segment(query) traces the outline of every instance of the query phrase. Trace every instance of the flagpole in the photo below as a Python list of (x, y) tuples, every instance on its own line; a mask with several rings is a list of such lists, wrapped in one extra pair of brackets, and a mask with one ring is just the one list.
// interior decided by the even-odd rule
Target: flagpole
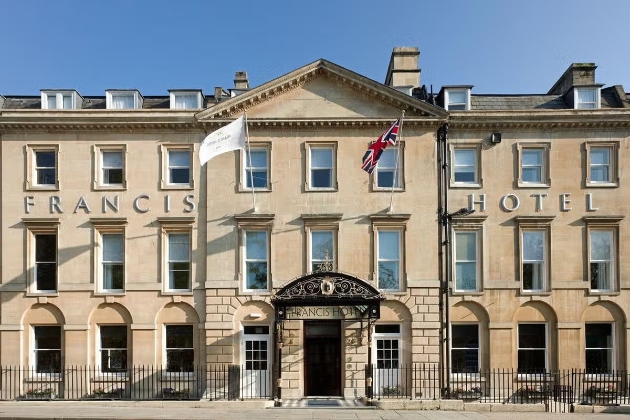
[(400, 154), (400, 148), (401, 148), (403, 124), (405, 111), (403, 110), (401, 115), (400, 122), (397, 139), (396, 141), (397, 145), (396, 161), (394, 175), (392, 183), (392, 188), (390, 198), (390, 202), (388, 212), (393, 212), (393, 199), (396, 182), (398, 178), (398, 174)]
[(257, 211), (255, 196), (255, 191), (253, 179), (253, 173), (252, 166), (251, 153), (248, 130), (247, 116), (245, 111), (244, 117), (246, 136), (246, 140), (248, 157), (250, 165), (250, 171), (249, 169), (250, 177), (250, 183), (252, 192), (253, 208), (254, 212), (258, 212)]

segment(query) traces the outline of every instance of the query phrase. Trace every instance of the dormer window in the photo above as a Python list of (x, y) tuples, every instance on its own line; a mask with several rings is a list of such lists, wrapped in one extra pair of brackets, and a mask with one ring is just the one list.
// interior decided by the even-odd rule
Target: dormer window
[(203, 108), (203, 99), (202, 92), (194, 90), (192, 91), (170, 91), (170, 109), (199, 109)]
[(41, 103), (42, 109), (56, 110), (67, 109), (77, 109), (78, 99), (79, 96), (77, 92), (69, 90), (64, 91), (41, 90)]
[(601, 105), (601, 100), (600, 91), (599, 87), (589, 86), (591, 87), (574, 87), (574, 109), (599, 109)]
[(142, 109), (142, 101), (143, 99), (138, 90), (107, 90), (106, 93), (106, 109)]
[(466, 87), (467, 88), (449, 88), (445, 89), (444, 96), (445, 109), (451, 111), (466, 110), (470, 110), (470, 88)]

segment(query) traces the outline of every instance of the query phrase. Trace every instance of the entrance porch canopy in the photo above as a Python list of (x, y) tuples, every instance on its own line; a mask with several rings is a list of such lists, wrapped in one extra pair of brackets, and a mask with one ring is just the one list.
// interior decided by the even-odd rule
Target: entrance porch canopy
[[(291, 281), (280, 289), (271, 297), (271, 301), (275, 308), (276, 314), (276, 320), (282, 320), (289, 319), (288, 312), (291, 308), (304, 307), (329, 307), (333, 306), (353, 309), (347, 310), (344, 319), (378, 319), (380, 315), (380, 302), (386, 298), (380, 291), (368, 283), (356, 277), (343, 273), (325, 271), (308, 274)], [(337, 313), (343, 313), (343, 309)]]

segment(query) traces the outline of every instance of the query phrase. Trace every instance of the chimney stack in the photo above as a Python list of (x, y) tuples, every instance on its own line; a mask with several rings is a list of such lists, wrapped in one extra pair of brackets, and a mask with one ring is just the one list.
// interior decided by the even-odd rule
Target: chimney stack
[(593, 63), (572, 63), (569, 67), (548, 92), (551, 95), (564, 95), (575, 86), (584, 85), (591, 85), (595, 84), (595, 69), (598, 67)]
[(234, 82), (234, 88), (237, 90), (245, 90), (249, 89), (249, 85), (247, 73), (246, 71), (238, 71), (235, 73)]
[(420, 54), (417, 47), (395, 47), (392, 52), (388, 69), (385, 81), (386, 85), (392, 87), (410, 94), (413, 88), (420, 87), (420, 75), (421, 71), (419, 67), (419, 58)]

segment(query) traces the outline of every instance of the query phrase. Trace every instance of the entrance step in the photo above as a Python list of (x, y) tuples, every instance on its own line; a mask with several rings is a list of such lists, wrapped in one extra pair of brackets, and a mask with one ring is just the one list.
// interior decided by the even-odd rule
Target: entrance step
[(282, 407), (278, 408), (306, 408), (311, 409), (315, 408), (334, 409), (374, 409), (375, 407), (367, 407), (362, 400), (356, 399), (347, 399), (340, 397), (305, 397), (307, 398), (293, 399), (283, 399)]

